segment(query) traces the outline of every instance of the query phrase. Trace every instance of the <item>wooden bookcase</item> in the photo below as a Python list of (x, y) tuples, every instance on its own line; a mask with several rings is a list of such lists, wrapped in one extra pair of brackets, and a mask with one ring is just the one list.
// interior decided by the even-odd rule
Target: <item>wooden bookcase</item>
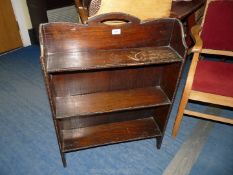
[[(41, 25), (40, 30), (41, 58), (41, 63), (43, 71), (59, 146), (64, 166), (66, 166), (64, 154), (68, 152), (104, 145), (128, 141), (150, 138), (157, 138), (157, 148), (160, 148), (168, 119), (173, 102), (187, 49), (184, 42), (184, 36), (181, 23), (175, 19), (165, 19), (143, 22), (136, 18), (125, 14), (114, 13), (99, 16), (91, 20), (87, 25), (68, 23), (53, 23)], [(117, 19), (127, 21), (127, 24), (115, 25), (103, 24), (103, 21)]]

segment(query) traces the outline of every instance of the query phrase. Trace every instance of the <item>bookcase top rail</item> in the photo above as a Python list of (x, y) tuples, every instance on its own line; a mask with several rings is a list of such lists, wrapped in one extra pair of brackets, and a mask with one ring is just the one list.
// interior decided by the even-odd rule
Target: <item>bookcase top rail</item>
[[(185, 54), (186, 50), (186, 46), (184, 40), (184, 35), (181, 23), (176, 19), (170, 18), (147, 21), (142, 22), (135, 17), (129, 15), (118, 13), (111, 13), (109, 14), (104, 14), (96, 17), (91, 21), (87, 24), (81, 24), (62, 22), (42, 24), (40, 27), (40, 38), (42, 57), (56, 53), (71, 52), (78, 52), (98, 50), (127, 49), (126, 48), (152, 47), (171, 46), (182, 58)], [(104, 24), (105, 20), (114, 19), (114, 16), (122, 21), (127, 21), (123, 25), (122, 23), (115, 25)]]

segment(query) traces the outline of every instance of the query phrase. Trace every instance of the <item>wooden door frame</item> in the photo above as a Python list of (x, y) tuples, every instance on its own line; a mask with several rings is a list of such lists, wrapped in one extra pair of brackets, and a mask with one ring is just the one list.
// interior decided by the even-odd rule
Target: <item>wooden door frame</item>
[(14, 11), (15, 17), (18, 23), (20, 32), (21, 39), (24, 47), (31, 45), (31, 43), (27, 27), (26, 21), (23, 10), (22, 5), (19, 0), (11, 0), (12, 6)]

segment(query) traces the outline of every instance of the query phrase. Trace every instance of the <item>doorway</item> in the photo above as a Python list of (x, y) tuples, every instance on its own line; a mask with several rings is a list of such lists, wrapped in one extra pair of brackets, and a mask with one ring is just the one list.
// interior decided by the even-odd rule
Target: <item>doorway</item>
[(15, 17), (11, 2), (11, 0), (0, 0), (0, 54), (6, 52), (23, 46), (19, 30), (19, 27)]

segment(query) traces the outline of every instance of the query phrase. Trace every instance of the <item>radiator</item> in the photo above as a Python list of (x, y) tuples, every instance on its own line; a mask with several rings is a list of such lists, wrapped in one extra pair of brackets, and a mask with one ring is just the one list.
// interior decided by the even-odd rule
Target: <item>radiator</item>
[(47, 12), (48, 21), (51, 22), (71, 22), (78, 23), (79, 21), (79, 17), (77, 12), (75, 6), (67, 6), (69, 7), (65, 7), (49, 10)]

